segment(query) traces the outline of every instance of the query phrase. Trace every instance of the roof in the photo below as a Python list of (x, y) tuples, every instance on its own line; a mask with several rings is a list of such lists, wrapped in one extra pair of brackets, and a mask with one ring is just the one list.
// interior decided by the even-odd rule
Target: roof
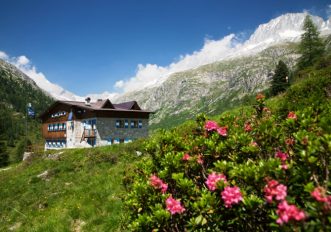
[(75, 106), (84, 109), (95, 111), (111, 111), (132, 112), (151, 113), (155, 113), (151, 111), (142, 110), (136, 101), (132, 101), (115, 104), (112, 104), (109, 99), (101, 100), (103, 99), (99, 99), (95, 102), (90, 102), (90, 103), (75, 101), (57, 101), (52, 105), (43, 113), (39, 116), (41, 118), (47, 114), (56, 106), (60, 104), (63, 104), (71, 106)]

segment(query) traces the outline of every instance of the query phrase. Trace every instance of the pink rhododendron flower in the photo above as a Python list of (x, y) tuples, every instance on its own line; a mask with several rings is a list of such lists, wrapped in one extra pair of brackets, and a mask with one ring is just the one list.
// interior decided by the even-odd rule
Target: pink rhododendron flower
[(289, 111), (287, 118), (290, 119), (297, 119), (297, 114), (296, 116), (295, 112), (291, 111), (290, 113)]
[(311, 196), (316, 200), (320, 202), (324, 203), (324, 209), (328, 211), (331, 209), (331, 196), (329, 195), (327, 195), (326, 190), (322, 187), (316, 187), (313, 191), (312, 193), (311, 191)]
[(161, 186), (161, 191), (163, 194), (167, 191), (168, 187), (168, 184), (163, 183)]
[(201, 154), (200, 153), (197, 157), (197, 162), (202, 165), (204, 162)]
[(287, 170), (288, 169), (288, 165), (286, 164), (282, 164), (281, 167), (282, 170)]
[(316, 200), (320, 202), (328, 202), (328, 198), (326, 194), (326, 190), (322, 187), (316, 187), (313, 191), (312, 193), (311, 191), (311, 196)]
[(185, 153), (182, 159), (182, 160), (187, 161), (192, 157), (188, 154), (186, 153)]
[(288, 222), (290, 220), (300, 221), (305, 219), (306, 216), (305, 215), (304, 211), (299, 209), (294, 205), (291, 205), (285, 200), (278, 204), (277, 210), (276, 212), (279, 217), (276, 222), (281, 225)]
[(211, 131), (219, 129), (218, 128), (218, 124), (214, 121), (208, 120), (205, 124), (205, 126), (204, 126), (207, 131)]
[(275, 155), (275, 157), (280, 159), (282, 164), (281, 165), (281, 169), (286, 170), (288, 169), (288, 167), (286, 163), (286, 161), (288, 158), (289, 157), (287, 153), (284, 153), (280, 151), (278, 151)]
[(152, 175), (150, 178), (150, 185), (154, 187), (156, 189), (160, 189), (162, 193), (165, 193), (167, 191), (168, 185), (165, 183), (159, 178), (155, 175)]
[(230, 208), (233, 206), (231, 205), (237, 204), (241, 201), (243, 200), (242, 195), (240, 191), (240, 188), (235, 186), (236, 187), (225, 187), (221, 194), (223, 200), (224, 200), (225, 206), (226, 208)]
[(280, 159), (282, 161), (286, 161), (288, 157), (288, 154), (286, 153), (284, 153), (280, 151), (278, 151), (277, 153), (276, 151), (275, 157)]
[(209, 190), (214, 191), (216, 188), (217, 182), (222, 180), (225, 183), (227, 183), (226, 176), (223, 174), (221, 174), (213, 172), (210, 174), (209, 175), (207, 179), (206, 184), (207, 185)]
[(250, 146), (257, 147), (258, 147), (258, 144), (254, 141), (253, 140), (250, 144)]
[(279, 201), (285, 200), (285, 199), (287, 195), (287, 187), (284, 185), (283, 184), (279, 184), (279, 182), (275, 180), (272, 180), (268, 181), (266, 186), (264, 188), (265, 197), (268, 203), (270, 203), (273, 201), (273, 197), (274, 198)]
[(178, 213), (180, 214), (184, 212), (185, 210), (185, 209), (180, 203), (180, 201), (175, 199), (171, 196), (170, 197), (166, 199), (166, 207), (167, 209), (172, 215)]
[(244, 129), (247, 133), (248, 132), (252, 131), (252, 128), (250, 122), (248, 122), (244, 124)]
[(227, 127), (219, 127), (217, 130), (218, 134), (219, 134), (224, 137), (227, 136)]

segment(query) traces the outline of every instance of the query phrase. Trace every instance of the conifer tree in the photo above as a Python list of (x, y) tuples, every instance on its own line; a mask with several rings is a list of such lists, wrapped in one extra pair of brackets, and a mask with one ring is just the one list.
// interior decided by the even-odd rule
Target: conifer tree
[(299, 46), (300, 51), (302, 55), (299, 60), (298, 63), (298, 68), (301, 69), (308, 66), (312, 65), (316, 60), (317, 59), (322, 56), (324, 51), (324, 47), (322, 39), (319, 37), (319, 33), (317, 28), (314, 24), (310, 16), (308, 15), (307, 15), (304, 22), (303, 28), (304, 32), (301, 36), (301, 42)]
[(286, 64), (281, 60), (280, 60), (277, 65), (275, 71), (275, 73), (272, 78), (271, 93), (274, 96), (281, 92), (285, 91), (289, 85), (289, 70)]

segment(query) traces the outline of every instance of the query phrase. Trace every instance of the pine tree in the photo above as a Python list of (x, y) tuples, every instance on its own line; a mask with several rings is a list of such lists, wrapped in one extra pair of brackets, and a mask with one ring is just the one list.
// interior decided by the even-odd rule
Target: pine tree
[(300, 51), (302, 55), (299, 60), (298, 63), (298, 68), (301, 69), (311, 65), (320, 57), (322, 56), (324, 51), (324, 47), (322, 39), (319, 37), (319, 33), (317, 28), (314, 24), (312, 20), (309, 15), (307, 15), (304, 22), (303, 28), (304, 32), (301, 37), (301, 42), (299, 46)]
[(287, 66), (284, 62), (280, 60), (276, 67), (275, 72), (275, 73), (272, 78), (271, 93), (274, 96), (281, 92), (285, 91), (289, 85), (289, 70)]

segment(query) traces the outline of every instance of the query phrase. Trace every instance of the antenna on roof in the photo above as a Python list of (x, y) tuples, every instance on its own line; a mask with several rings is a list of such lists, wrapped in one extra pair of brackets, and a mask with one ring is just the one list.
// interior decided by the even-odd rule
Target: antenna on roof
[(90, 100), (91, 102), (91, 98), (89, 97), (88, 96), (85, 100), (85, 105), (86, 105), (90, 106), (91, 105)]

